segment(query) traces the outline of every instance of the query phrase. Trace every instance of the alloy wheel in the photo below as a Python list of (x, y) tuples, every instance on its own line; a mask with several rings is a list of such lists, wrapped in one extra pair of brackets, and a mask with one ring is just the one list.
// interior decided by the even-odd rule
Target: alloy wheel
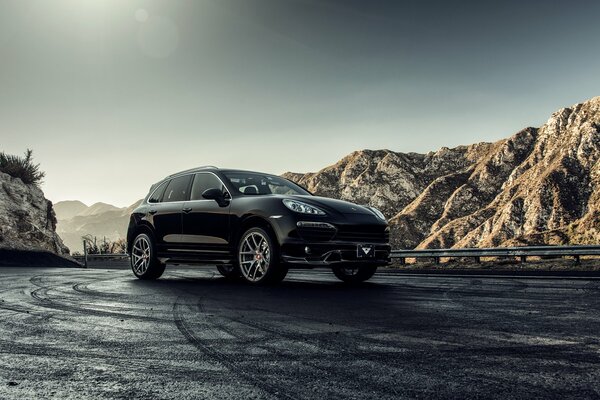
[(271, 263), (271, 250), (268, 239), (260, 232), (253, 231), (246, 234), (242, 240), (239, 252), (239, 264), (241, 272), (248, 281), (255, 282), (260, 281), (261, 279), (267, 272)]
[(141, 237), (136, 238), (132, 248), (133, 268), (138, 275), (143, 275), (147, 271), (150, 264), (151, 259), (151, 255), (150, 244), (146, 237), (141, 236)]

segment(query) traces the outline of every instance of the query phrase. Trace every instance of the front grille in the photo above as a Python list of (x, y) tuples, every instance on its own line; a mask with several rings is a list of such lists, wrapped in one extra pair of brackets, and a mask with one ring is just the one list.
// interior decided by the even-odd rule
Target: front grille
[(359, 226), (355, 226), (353, 227), (340, 227), (340, 228), (334, 238), (334, 240), (342, 241), (357, 242), (384, 243), (389, 243), (389, 231), (387, 228), (378, 226), (377, 227)]
[(312, 228), (298, 228), (298, 232), (301, 238), (307, 241), (328, 241), (332, 239), (336, 232), (332, 229)]

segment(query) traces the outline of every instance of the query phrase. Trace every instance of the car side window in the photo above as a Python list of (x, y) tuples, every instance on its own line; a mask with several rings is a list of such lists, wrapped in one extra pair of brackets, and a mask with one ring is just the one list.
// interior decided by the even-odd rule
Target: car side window
[(155, 190), (153, 192), (148, 200), (149, 203), (156, 203), (160, 202), (166, 187), (169, 182), (170, 181), (165, 181)]
[(186, 175), (176, 178), (172, 179), (167, 186), (164, 194), (161, 202), (170, 202), (183, 201), (187, 200), (188, 191), (191, 175)]
[(203, 200), (202, 193), (208, 189), (215, 188), (219, 189), (224, 190), (222, 182), (214, 175), (209, 173), (199, 173), (195, 175), (194, 180), (192, 187), (190, 200)]

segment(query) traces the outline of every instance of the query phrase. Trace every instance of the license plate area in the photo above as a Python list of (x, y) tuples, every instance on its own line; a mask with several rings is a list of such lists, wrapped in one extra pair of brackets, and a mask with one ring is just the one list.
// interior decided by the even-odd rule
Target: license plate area
[(361, 244), (357, 245), (357, 258), (374, 258), (375, 256), (375, 250), (374, 245), (370, 244)]

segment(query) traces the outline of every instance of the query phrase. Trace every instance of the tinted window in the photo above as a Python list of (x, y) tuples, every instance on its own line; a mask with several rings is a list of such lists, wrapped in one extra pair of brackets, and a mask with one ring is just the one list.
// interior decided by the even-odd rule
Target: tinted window
[(187, 193), (191, 176), (192, 175), (188, 175), (176, 178), (175, 178), (170, 181), (165, 191), (162, 201), (164, 202), (168, 202), (183, 201), (187, 200)]
[(201, 173), (195, 175), (194, 181), (192, 186), (191, 195), (191, 200), (203, 200), (202, 194), (206, 189), (216, 188), (224, 190), (223, 185), (219, 179), (215, 175), (208, 173)]
[(155, 187), (151, 188), (151, 195), (149, 199), (148, 198), (148, 202), (152, 203), (156, 203), (161, 201), (160, 200), (165, 190), (168, 181), (166, 181), (161, 184), (155, 191), (154, 189)]
[(229, 181), (241, 194), (248, 195), (284, 194), (289, 195), (309, 195), (311, 194), (299, 186), (288, 180), (275, 176), (251, 172), (233, 172), (224, 172), (225, 176)]

